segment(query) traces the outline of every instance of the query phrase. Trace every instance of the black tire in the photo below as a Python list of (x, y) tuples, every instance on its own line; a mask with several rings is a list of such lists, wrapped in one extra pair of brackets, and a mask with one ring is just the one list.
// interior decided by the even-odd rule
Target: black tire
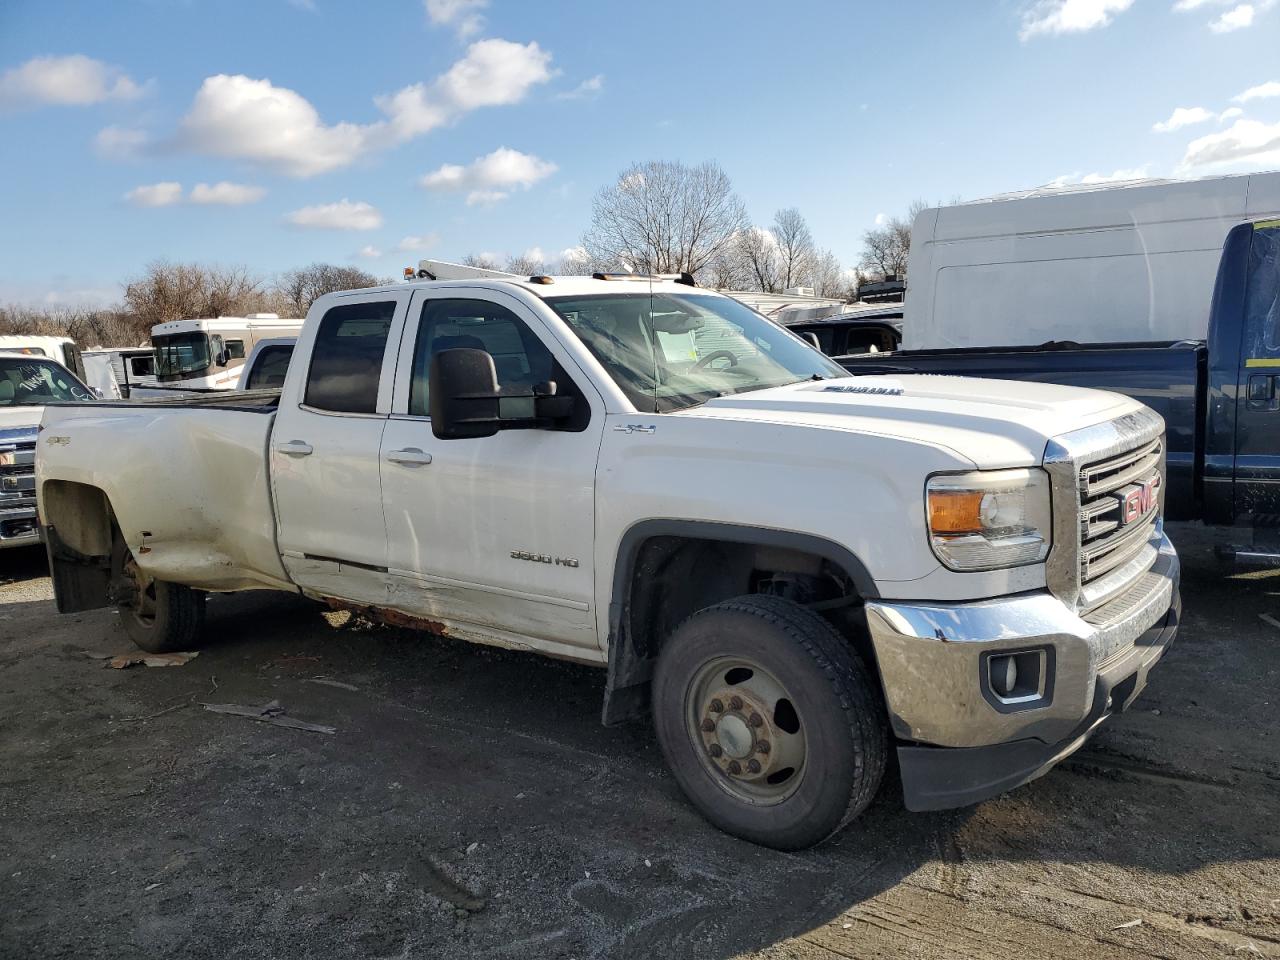
[[(669, 766), (688, 798), (711, 823), (734, 836), (780, 850), (802, 850), (831, 836), (870, 805), (883, 779), (888, 747), (884, 708), (868, 671), (843, 637), (819, 615), (794, 603), (769, 596), (744, 596), (705, 608), (684, 621), (666, 641), (660, 653), (652, 685), (652, 709), (656, 733)], [(729, 754), (719, 748), (720, 723), (707, 733), (711, 713), (701, 720), (696, 701), (707, 688), (702, 676), (719, 685), (746, 668), (728, 668), (721, 678), (719, 664), (757, 664), (763, 679), (774, 680), (794, 704), (796, 733), (803, 732), (803, 762), (796, 785), (778, 787), (760, 781), (750, 787), (778, 791), (778, 796), (744, 797), (748, 787), (721, 766)], [(756, 743), (743, 762), (770, 761), (767, 743)], [(750, 716), (752, 738), (772, 728), (773, 719)], [(785, 775), (786, 768), (769, 776)]]
[(198, 644), (205, 618), (205, 593), (185, 586), (164, 581), (148, 580), (130, 574), (132, 554), (118, 533), (112, 551), (112, 578), (123, 598), (116, 605), (125, 633), (141, 649), (150, 653), (162, 653), (190, 649)]

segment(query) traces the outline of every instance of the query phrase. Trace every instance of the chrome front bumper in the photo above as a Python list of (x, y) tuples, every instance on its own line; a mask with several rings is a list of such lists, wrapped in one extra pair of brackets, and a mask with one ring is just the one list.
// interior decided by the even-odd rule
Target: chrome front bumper
[[(1162, 530), (1152, 544), (1158, 552), (1154, 564), (1122, 593), (1083, 616), (1048, 591), (972, 603), (904, 604), (877, 601), (866, 603), (867, 621), (880, 672), (893, 731), (898, 741), (908, 808), (936, 809), (973, 803), (1036, 777), (1078, 747), (1107, 714), (1125, 709), (1145, 687), (1148, 673), (1175, 637), (1180, 609), (1178, 556)], [(986, 675), (989, 656), (1041, 651), (1041, 682), (1029, 695), (1006, 699), (995, 694)]]

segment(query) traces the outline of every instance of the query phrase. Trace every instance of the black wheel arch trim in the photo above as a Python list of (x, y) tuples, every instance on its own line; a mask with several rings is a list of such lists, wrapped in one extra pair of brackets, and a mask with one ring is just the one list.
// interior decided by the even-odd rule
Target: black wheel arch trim
[(626, 530), (620, 541), (614, 566), (609, 610), (608, 667), (602, 721), (609, 727), (643, 715), (647, 707), (649, 682), (652, 672), (652, 659), (637, 652), (627, 629), (631, 585), (636, 561), (643, 543), (655, 537), (671, 536), (788, 549), (815, 555), (839, 566), (851, 578), (862, 599), (879, 599), (879, 593), (874, 580), (860, 558), (846, 547), (818, 535), (780, 529), (711, 521), (656, 518), (636, 522)]

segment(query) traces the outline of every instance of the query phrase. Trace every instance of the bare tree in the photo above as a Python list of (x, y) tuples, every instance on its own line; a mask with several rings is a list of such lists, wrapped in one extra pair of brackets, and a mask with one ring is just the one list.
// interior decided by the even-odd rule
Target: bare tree
[(176, 263), (160, 260), (150, 264), (142, 275), (126, 282), (124, 298), (126, 307), (147, 330), (159, 323), (178, 319), (240, 314), (264, 310), (270, 298), (263, 288), (263, 281), (241, 266), (228, 267), (208, 266), (195, 263)]
[(772, 232), (776, 245), (781, 288), (785, 290), (799, 285), (811, 272), (815, 251), (813, 238), (804, 218), (796, 207), (779, 210), (775, 215)]
[(910, 205), (906, 217), (895, 217), (880, 226), (865, 232), (863, 238), (863, 253), (860, 266), (869, 272), (873, 279), (883, 279), (890, 276), (905, 277), (911, 238), (911, 227), (916, 215), (928, 205), (923, 201), (917, 200)]
[(733, 247), (733, 251), (739, 263), (738, 269), (744, 280), (744, 286), (765, 292), (778, 292), (781, 288), (782, 270), (776, 238), (768, 229), (750, 226), (737, 233)]
[(837, 257), (830, 251), (815, 251), (811, 255), (809, 272), (807, 276), (808, 285), (813, 287), (815, 295), (830, 298), (853, 299), (853, 290), (856, 286), (857, 278), (856, 271), (852, 277), (844, 271)]
[(286, 311), (297, 317), (305, 316), (312, 303), (321, 296), (332, 292), (374, 286), (381, 282), (377, 277), (355, 267), (321, 263), (314, 263), (309, 266), (292, 270), (281, 275), (276, 281), (275, 290)]
[(547, 272), (545, 264), (542, 260), (525, 254), (518, 256), (509, 256), (503, 269), (508, 273), (524, 276), (531, 276), (544, 274)]
[(464, 265), (482, 269), (495, 270), (500, 270), (501, 268), (496, 258), (492, 254), (482, 253), (477, 255), (473, 254), (468, 254), (462, 258), (461, 263)]
[(692, 167), (673, 161), (653, 161), (631, 166), (620, 174), (615, 183), (600, 190), (594, 200), (591, 224), (582, 241), (592, 261), (644, 273), (700, 272), (717, 258), (746, 224), (745, 210), (725, 171), (710, 161)]

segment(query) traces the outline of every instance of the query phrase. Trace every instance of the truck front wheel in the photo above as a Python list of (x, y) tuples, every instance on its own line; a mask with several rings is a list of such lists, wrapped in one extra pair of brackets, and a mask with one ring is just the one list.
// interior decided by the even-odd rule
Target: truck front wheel
[(661, 650), (652, 685), (654, 724), (666, 760), (686, 795), (708, 820), (730, 834), (777, 849), (798, 850), (822, 841), (864, 810), (874, 797), (882, 778), (887, 754), (887, 736), (881, 703), (866, 669), (843, 638), (821, 616), (794, 603), (769, 596), (744, 596), (700, 610), (677, 628)]
[(119, 614), (127, 634), (138, 647), (150, 653), (160, 653), (192, 648), (197, 642), (204, 622), (205, 596), (202, 592), (177, 584), (152, 579), (139, 569), (131, 552), (117, 533), (112, 552), (112, 582)]

